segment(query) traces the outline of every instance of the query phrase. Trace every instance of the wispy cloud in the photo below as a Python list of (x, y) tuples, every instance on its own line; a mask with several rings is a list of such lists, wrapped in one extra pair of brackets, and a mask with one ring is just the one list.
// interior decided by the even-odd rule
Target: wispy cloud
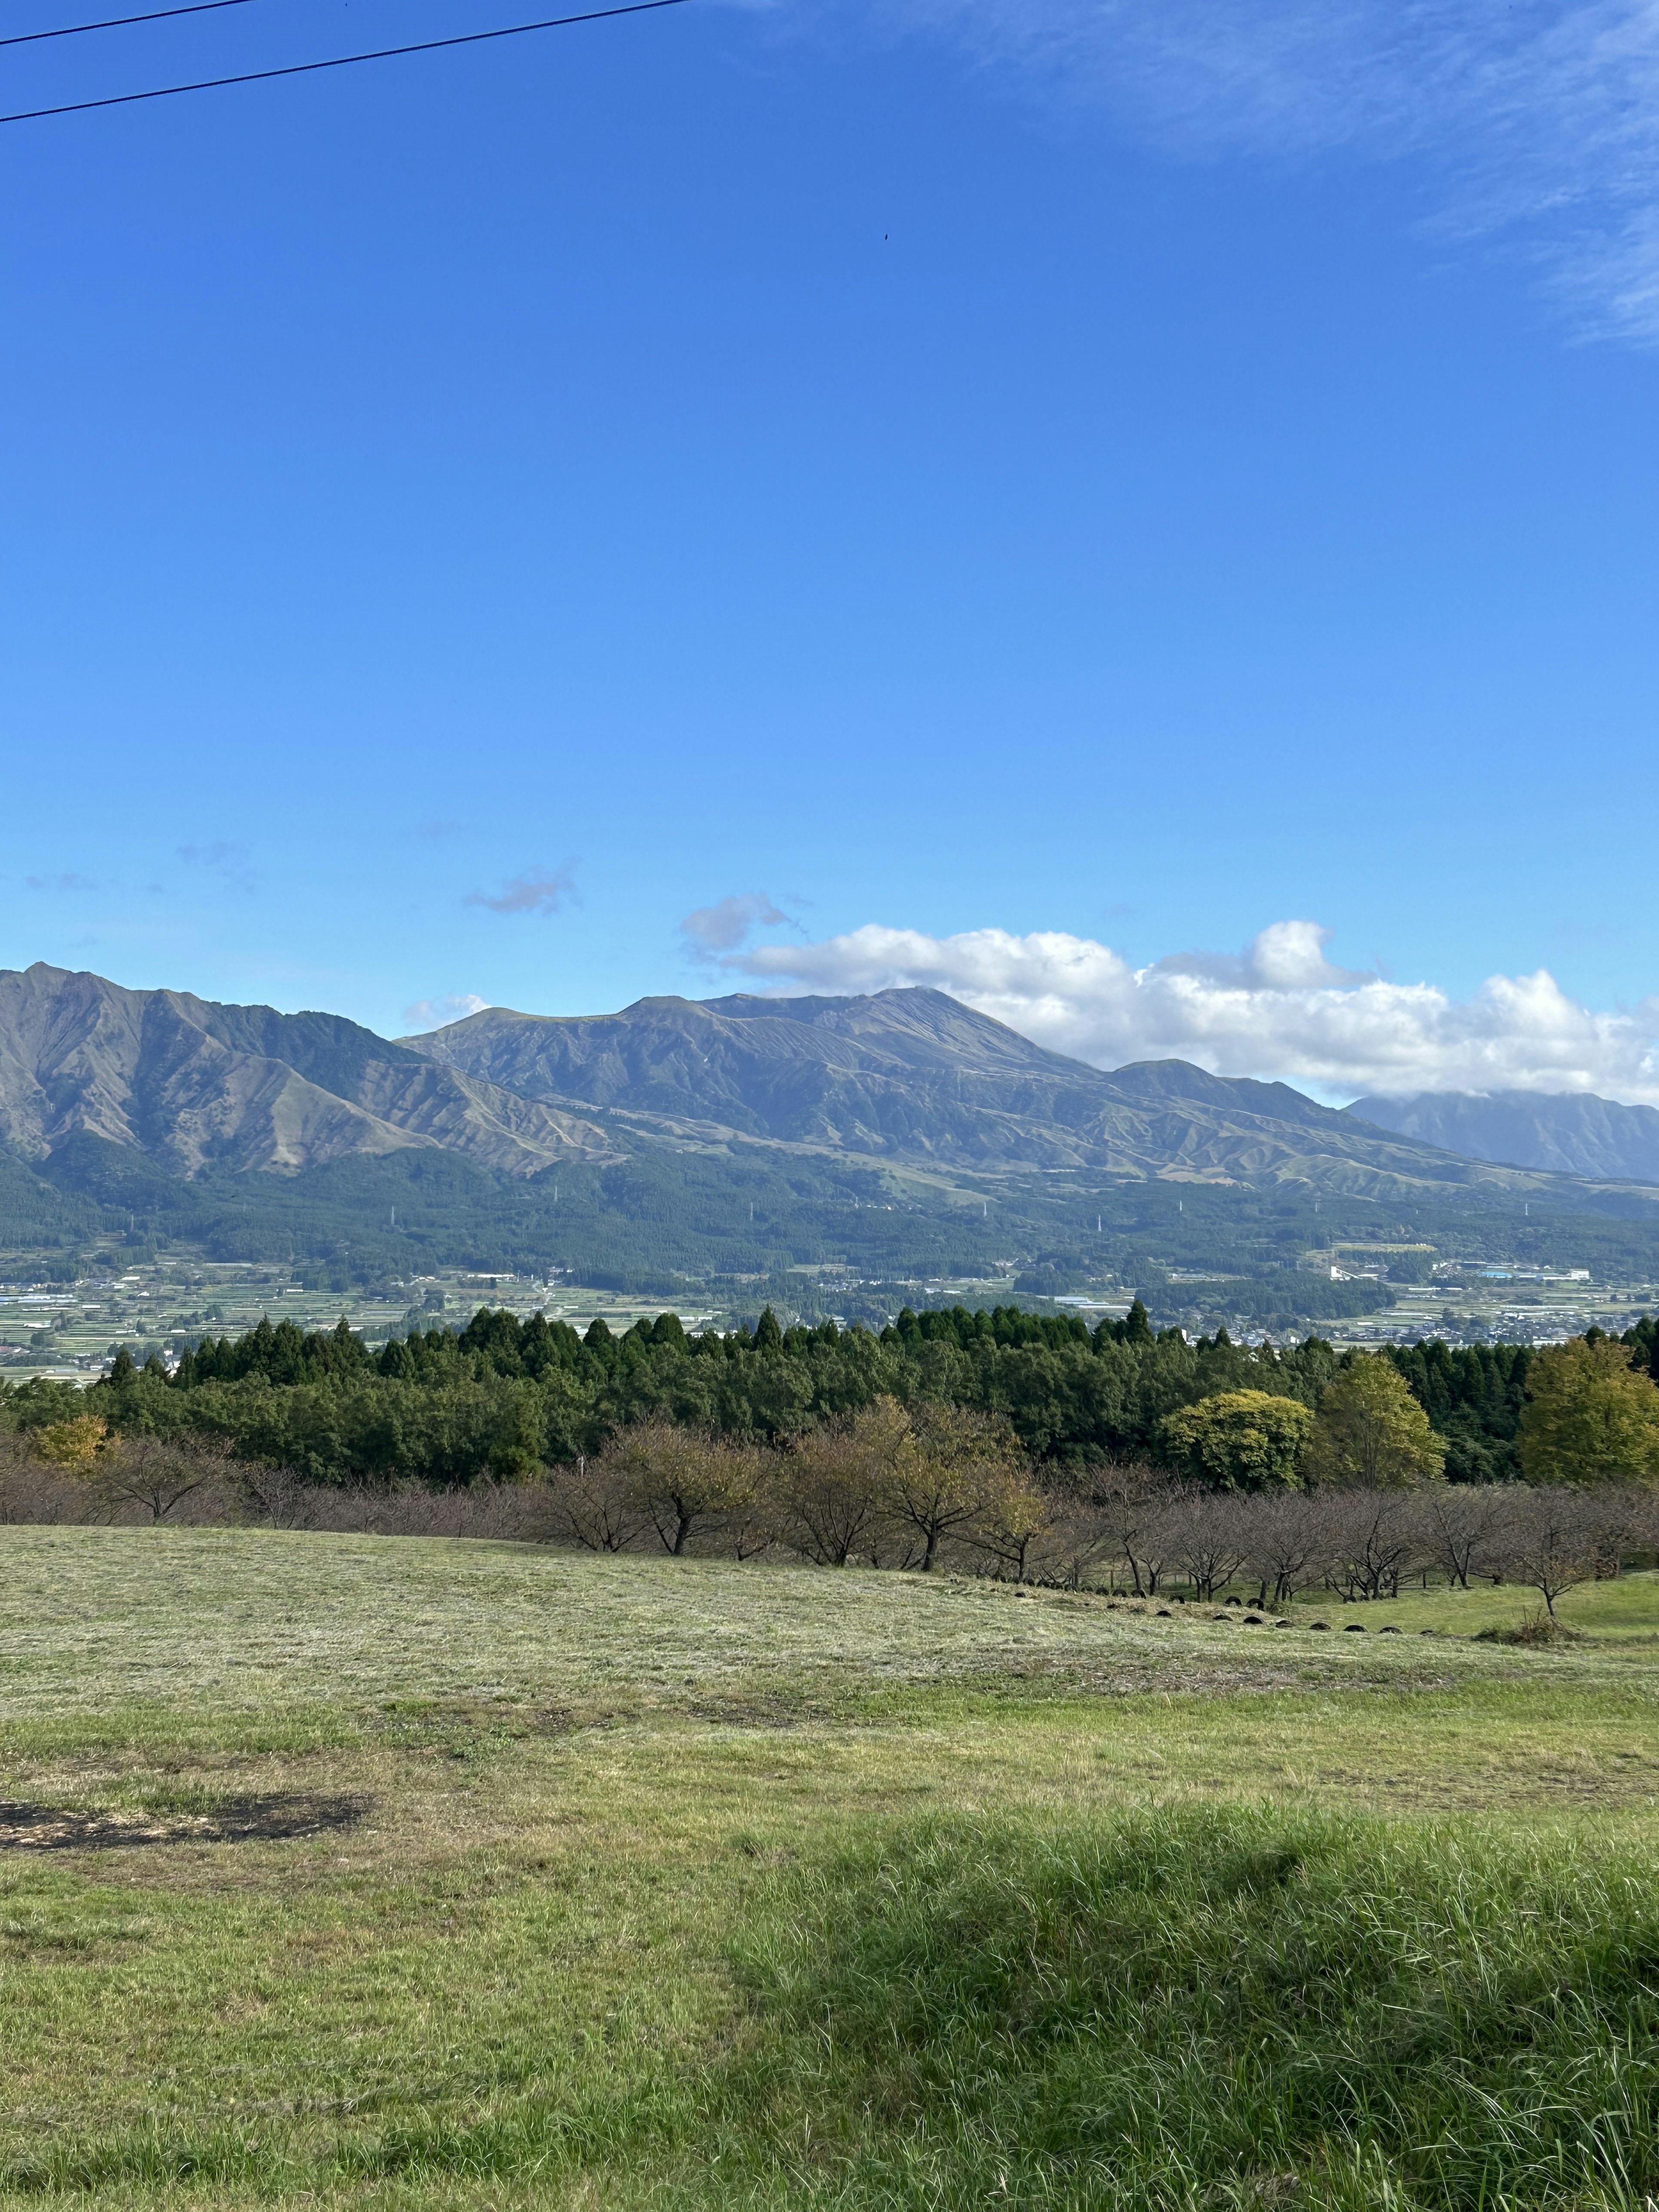
[(27, 887), (33, 891), (66, 894), (93, 892), (101, 888), (95, 880), (76, 872), (64, 872), (45, 876), (31, 875), (25, 878)]
[(185, 844), (176, 848), (176, 857), (185, 865), (215, 875), (237, 890), (252, 891), (257, 885), (257, 878), (252, 867), (250, 848), (239, 842), (217, 841), (204, 844)]
[(468, 1018), (486, 1010), (491, 1002), (474, 994), (453, 994), (415, 1002), (403, 1009), (403, 1021), (410, 1033), (428, 1031)]
[(498, 893), (471, 892), (464, 902), (499, 914), (549, 915), (560, 912), (566, 902), (577, 896), (572, 863), (568, 862), (555, 869), (532, 870), (508, 880)]
[(678, 927), (693, 957), (701, 960), (732, 951), (744, 945), (755, 928), (783, 926), (799, 928), (794, 918), (780, 909), (764, 892), (732, 895), (687, 915)]
[(764, 946), (723, 956), (721, 966), (775, 985), (848, 994), (919, 984), (945, 991), (1051, 1048), (1106, 1067), (1159, 1056), (1188, 1058), (1218, 1073), (1297, 1079), (1333, 1096), (1453, 1090), (1591, 1090), (1632, 1103), (1659, 1103), (1659, 997), (1630, 1012), (1596, 1012), (1568, 998), (1547, 972), (1492, 978), (1464, 1000), (1429, 982), (1404, 984), (1333, 965), (1325, 956), (1329, 933), (1309, 921), (1286, 921), (1266, 927), (1242, 954), (1177, 953), (1137, 969), (1105, 944), (1063, 933), (980, 930), (944, 938), (873, 924), (813, 945)]
[[(1239, 152), (1279, 159), (1335, 149), (1372, 158), (1422, 157), (1443, 222), (1468, 234), (1508, 234), (1542, 260), (1550, 283), (1576, 315), (1604, 331), (1659, 340), (1659, 0), (882, 0), (881, 27), (951, 37), (984, 70), (1014, 72), (1057, 101), (1104, 108), (1128, 127), (1188, 155)], [(786, 19), (873, 15), (863, 0), (802, 0)]]

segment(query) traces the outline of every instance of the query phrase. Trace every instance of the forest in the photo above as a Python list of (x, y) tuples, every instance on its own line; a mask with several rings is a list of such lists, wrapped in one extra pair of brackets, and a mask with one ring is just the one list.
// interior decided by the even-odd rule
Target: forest
[[(408, 1478), (438, 1485), (511, 1478), (594, 1454), (615, 1434), (651, 1419), (770, 1446), (864, 1411), (879, 1401), (952, 1407), (998, 1419), (1037, 1466), (1056, 1472), (1112, 1462), (1168, 1462), (1172, 1415), (1241, 1391), (1315, 1408), (1352, 1358), (1317, 1337), (1282, 1350), (1155, 1328), (1139, 1300), (1124, 1319), (1098, 1324), (1020, 1310), (907, 1310), (880, 1332), (830, 1322), (783, 1328), (769, 1310), (754, 1328), (689, 1336), (672, 1312), (617, 1334), (600, 1319), (581, 1336), (566, 1324), (483, 1307), (462, 1329), (416, 1330), (374, 1351), (346, 1327), (313, 1334), (266, 1321), (240, 1338), (204, 1339), (168, 1376), (159, 1359), (138, 1368), (125, 1352), (91, 1389), (41, 1381), (0, 1389), (0, 1425), (27, 1433), (82, 1418), (118, 1434), (201, 1438), (321, 1484)], [(1445, 1474), (1461, 1482), (1513, 1480), (1520, 1472), (1516, 1440), (1535, 1352), (1522, 1346), (1451, 1346), (1431, 1340), (1383, 1352), (1443, 1444)], [(1654, 1322), (1644, 1319), (1622, 1340), (1634, 1366), (1659, 1377)]]

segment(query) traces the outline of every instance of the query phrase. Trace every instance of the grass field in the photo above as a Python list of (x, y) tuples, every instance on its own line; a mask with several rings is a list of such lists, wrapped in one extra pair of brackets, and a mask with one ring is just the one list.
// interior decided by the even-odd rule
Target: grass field
[(503, 1546), (222, 1530), (9, 1528), (0, 1532), (0, 1656), (6, 1771), (0, 1793), (0, 2203), (462, 2206), (1243, 2206), (1641, 2208), (1659, 2191), (1659, 1583), (1638, 1575), (1563, 1601), (1586, 1641), (1534, 1651), (1471, 1640), (1527, 1608), (1513, 1589), (1420, 1595), (1392, 1606), (1291, 1612), (1441, 1633), (1353, 1636), (943, 1578), (562, 1554)]

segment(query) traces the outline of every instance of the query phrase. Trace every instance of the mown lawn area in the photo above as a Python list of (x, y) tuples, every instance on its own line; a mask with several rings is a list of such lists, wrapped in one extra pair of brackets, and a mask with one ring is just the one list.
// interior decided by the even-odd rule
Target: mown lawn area
[(169, 1528), (1, 1529), (0, 2203), (463, 2206), (1243, 2206), (1642, 2208), (1659, 2190), (1659, 1743), (1654, 1577), (1593, 1586), (1563, 1602), (1587, 1641), (1538, 1651), (1473, 1642), (1469, 1629), (1527, 1609), (1516, 1590), (1427, 1594), (1358, 1612), (1441, 1635), (1351, 1636), (945, 1577), (565, 1554), (530, 1547)]

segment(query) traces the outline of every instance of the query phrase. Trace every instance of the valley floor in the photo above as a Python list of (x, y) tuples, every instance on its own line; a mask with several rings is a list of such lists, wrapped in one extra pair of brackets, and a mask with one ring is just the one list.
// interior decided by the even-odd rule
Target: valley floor
[[(1588, 1640), (1541, 1651), (1469, 1641), (1470, 1628), (1527, 1610), (1522, 1592), (1431, 1593), (1352, 1613), (1437, 1637), (1319, 1632), (1305, 1601), (1287, 1629), (952, 1578), (571, 1555), (528, 1547), (249, 1531), (8, 1528), (0, 1531), (0, 2203), (219, 2206), (830, 2205), (1544, 2204), (1638, 2210), (1653, 2178), (1654, 2081), (1612, 2068), (1578, 2121), (1542, 2120), (1511, 2079), (1522, 2045), (1547, 2081), (1559, 2006), (1601, 2006), (1570, 2048), (1616, 2053), (1654, 1978), (1627, 1946), (1659, 1900), (1659, 1583), (1638, 1576), (1565, 1600)], [(1468, 2163), (1472, 2123), (1419, 2106), (1462, 2067), (1482, 2112), (1526, 2109), (1472, 2167), (1432, 2165), (1436, 2127)], [(1389, 2089), (1354, 2100), (1354, 2071), (1410, 1986), (1437, 2061), (1393, 2051)], [(1494, 2041), (1457, 1962), (1471, 1990), (1521, 1991)], [(1126, 2087), (1123, 2038), (1166, 2067)], [(1233, 1994), (1218, 2013), (1192, 1960), (1208, 1957)]]

